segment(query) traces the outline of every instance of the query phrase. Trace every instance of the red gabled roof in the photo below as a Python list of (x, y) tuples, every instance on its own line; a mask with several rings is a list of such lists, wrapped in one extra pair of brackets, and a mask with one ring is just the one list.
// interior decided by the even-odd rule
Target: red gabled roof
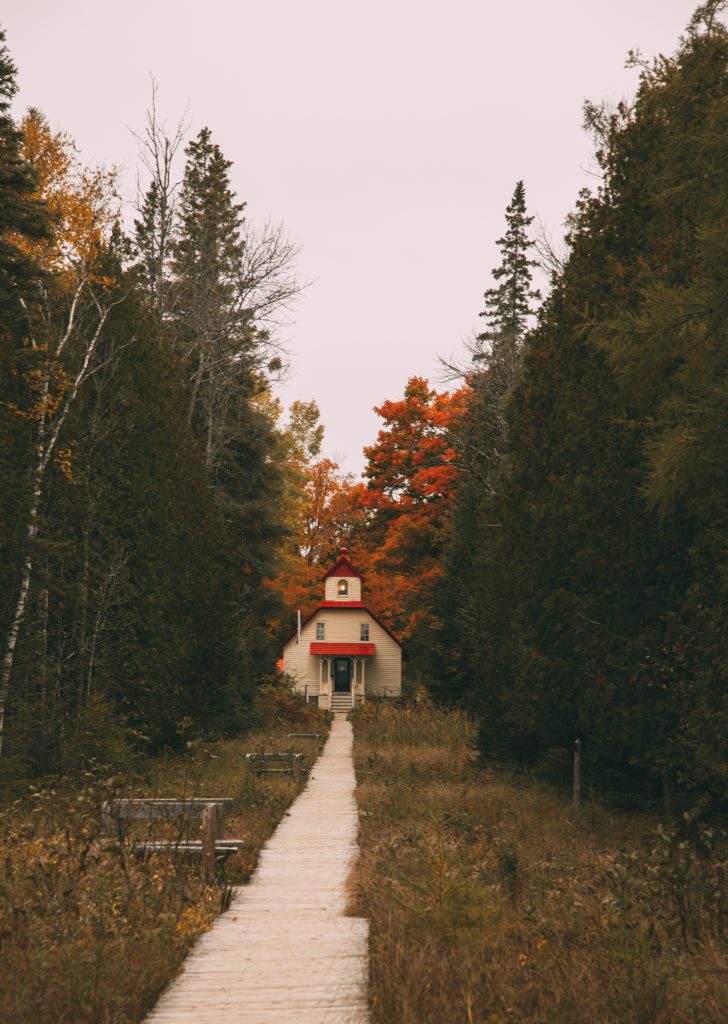
[(349, 558), (347, 549), (345, 547), (341, 549), (339, 558), (332, 568), (321, 578), (325, 580), (332, 576), (341, 577), (354, 577), (363, 579), (363, 574), (357, 569), (353, 565)]
[(310, 645), (310, 653), (314, 655), (373, 655), (375, 652), (375, 643), (370, 643), (354, 642), (350, 643), (342, 642), (338, 643), (328, 642), (312, 642)]

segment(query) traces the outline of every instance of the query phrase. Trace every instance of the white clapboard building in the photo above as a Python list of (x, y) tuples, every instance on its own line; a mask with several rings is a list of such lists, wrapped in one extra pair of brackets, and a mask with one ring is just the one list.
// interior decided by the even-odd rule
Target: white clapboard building
[(294, 681), (295, 689), (320, 707), (335, 710), (348, 710), (363, 703), (371, 696), (396, 697), (401, 694), (401, 645), (391, 631), (364, 605), (362, 591), (363, 576), (350, 561), (346, 548), (342, 548), (337, 561), (324, 577), (325, 589), (323, 602), (301, 623), (300, 640), (297, 627), (283, 644), (283, 671)]

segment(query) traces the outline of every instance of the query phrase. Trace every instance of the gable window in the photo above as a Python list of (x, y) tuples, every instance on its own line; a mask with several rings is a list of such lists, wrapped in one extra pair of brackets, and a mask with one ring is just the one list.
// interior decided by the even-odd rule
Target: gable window
[(360, 641), (369, 641), (369, 623), (362, 623), (360, 626)]
[(325, 623), (319, 621), (316, 625), (316, 640), (321, 641), (325, 639)]
[(348, 595), (348, 581), (345, 579), (340, 579), (337, 585), (337, 594), (339, 597)]

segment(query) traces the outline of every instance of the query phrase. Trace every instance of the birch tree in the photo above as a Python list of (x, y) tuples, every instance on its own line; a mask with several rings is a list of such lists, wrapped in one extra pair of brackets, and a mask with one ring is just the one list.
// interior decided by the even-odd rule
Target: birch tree
[(10, 403), (10, 410), (26, 423), (32, 435), (32, 462), (26, 473), (25, 543), (0, 668), (0, 754), (3, 746), (6, 709), (19, 634), (26, 612), (32, 580), (41, 506), (50, 469), (55, 466), (70, 480), (73, 476), (74, 445), (63, 433), (68, 417), (87, 379), (96, 369), (95, 354), (111, 308), (123, 299), (115, 281), (103, 272), (103, 257), (116, 216), (115, 172), (84, 169), (77, 160), (72, 141), (62, 133), (52, 133), (41, 115), (32, 111), (23, 122), (21, 155), (37, 174), (36, 199), (44, 204), (53, 220), (54, 231), (47, 239), (18, 238), (17, 247), (40, 267), (33, 291), (23, 302), (27, 317), (25, 347), (24, 400)]

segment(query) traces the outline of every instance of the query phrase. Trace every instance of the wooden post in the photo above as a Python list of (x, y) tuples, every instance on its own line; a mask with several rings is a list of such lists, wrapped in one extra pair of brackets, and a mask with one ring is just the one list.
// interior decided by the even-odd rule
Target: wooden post
[(102, 809), (102, 829), (104, 834), (108, 837), (114, 838), (120, 843), (124, 843), (127, 837), (128, 823), (126, 818), (123, 813), (122, 806), (118, 801), (111, 801), (104, 803)]
[(574, 809), (577, 814), (580, 810), (581, 796), (581, 740), (577, 738), (574, 744), (573, 773), (573, 795)]
[(217, 839), (224, 839), (225, 835), (225, 814), (224, 807), (218, 803), (216, 803), (216, 833)]
[(218, 809), (216, 804), (208, 804), (204, 809), (202, 817), (202, 873), (206, 881), (213, 882), (215, 878), (215, 853), (216, 841), (218, 837), (219, 825)]

